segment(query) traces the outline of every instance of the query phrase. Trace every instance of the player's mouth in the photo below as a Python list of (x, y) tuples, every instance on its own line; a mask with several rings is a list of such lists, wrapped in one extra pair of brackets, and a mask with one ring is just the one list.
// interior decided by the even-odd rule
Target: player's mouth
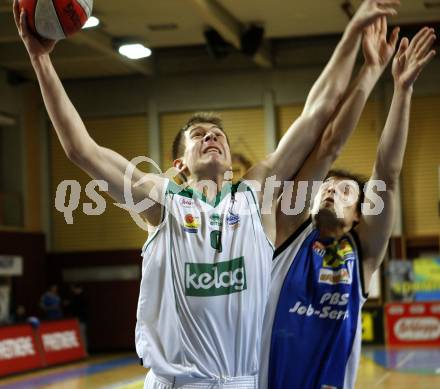
[(334, 204), (334, 198), (330, 197), (328, 197), (324, 199), (323, 202), (329, 204)]
[(210, 147), (205, 148), (203, 152), (203, 154), (207, 154), (212, 153), (221, 155), (222, 154), (220, 149), (218, 147), (212, 146), (208, 146)]

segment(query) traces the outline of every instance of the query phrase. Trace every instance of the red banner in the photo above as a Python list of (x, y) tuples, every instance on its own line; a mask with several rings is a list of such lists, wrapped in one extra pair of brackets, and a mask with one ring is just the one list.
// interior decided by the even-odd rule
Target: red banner
[(45, 361), (47, 365), (52, 365), (80, 359), (86, 357), (85, 349), (80, 334), (79, 325), (77, 320), (61, 320), (63, 321), (46, 322), (42, 323), (39, 330), (39, 333), (44, 354)]
[(391, 346), (433, 346), (440, 347), (440, 302), (418, 302), (416, 303), (390, 303), (386, 305), (386, 323), (387, 343)]
[(39, 348), (39, 344), (35, 339), (35, 333), (30, 325), (19, 325), (15, 326), (0, 328), (0, 376), (38, 368), (43, 366), (42, 356)]

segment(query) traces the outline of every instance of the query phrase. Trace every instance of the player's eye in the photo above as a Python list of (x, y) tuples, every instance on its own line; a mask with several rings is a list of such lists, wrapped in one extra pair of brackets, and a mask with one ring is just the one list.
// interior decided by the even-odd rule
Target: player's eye
[(194, 133), (190, 136), (194, 139), (200, 138), (203, 137), (203, 133), (199, 131), (195, 131), (197, 132), (192, 132)]

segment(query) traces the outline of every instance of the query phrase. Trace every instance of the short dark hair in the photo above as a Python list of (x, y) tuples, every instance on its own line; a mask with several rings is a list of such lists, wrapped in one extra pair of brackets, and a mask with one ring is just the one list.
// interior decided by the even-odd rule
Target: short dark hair
[(357, 204), (357, 210), (360, 215), (361, 211), (362, 204), (365, 199), (364, 188), (368, 180), (367, 178), (362, 175), (354, 173), (344, 169), (331, 169), (326, 176), (326, 180), (331, 177), (339, 178), (344, 179), (351, 180), (356, 182), (359, 188), (359, 196)]
[(183, 155), (184, 151), (184, 134), (192, 125), (202, 123), (209, 123), (213, 124), (224, 132), (226, 137), (229, 144), (229, 141), (223, 127), (223, 121), (219, 116), (212, 112), (199, 112), (192, 115), (185, 124), (178, 132), (175, 137), (172, 146), (172, 153), (173, 161)]

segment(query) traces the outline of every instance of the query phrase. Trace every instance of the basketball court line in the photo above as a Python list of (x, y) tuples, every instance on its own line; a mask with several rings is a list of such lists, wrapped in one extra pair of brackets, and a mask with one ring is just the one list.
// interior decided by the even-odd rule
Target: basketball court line
[(409, 372), (421, 374), (439, 374), (438, 371), (440, 368), (440, 350), (432, 349), (367, 349), (362, 352), (363, 356), (373, 361), (380, 366), (389, 369), (402, 372)]
[(376, 382), (373, 387), (378, 387), (386, 380), (391, 376), (391, 372), (387, 372), (377, 381)]

